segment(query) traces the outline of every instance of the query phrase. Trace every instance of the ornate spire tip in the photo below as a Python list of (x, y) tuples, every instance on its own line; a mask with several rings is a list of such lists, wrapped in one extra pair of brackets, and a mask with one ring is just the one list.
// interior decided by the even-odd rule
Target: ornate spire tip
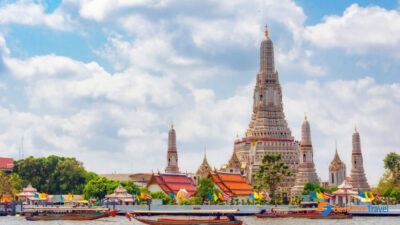
[(265, 32), (264, 30), (265, 34), (265, 37), (268, 37), (269, 36), (268, 27), (269, 26), (265, 25)]

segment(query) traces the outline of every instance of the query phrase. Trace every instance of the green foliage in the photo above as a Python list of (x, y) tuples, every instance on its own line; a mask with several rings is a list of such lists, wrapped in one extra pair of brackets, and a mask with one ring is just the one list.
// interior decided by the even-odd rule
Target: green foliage
[(310, 192), (314, 192), (315, 193), (319, 192), (324, 193), (324, 192), (331, 193), (334, 191), (338, 190), (337, 187), (330, 188), (326, 189), (321, 186), (315, 184), (311, 182), (307, 182), (304, 187), (302, 194), (310, 194)]
[(281, 159), (281, 154), (268, 154), (263, 156), (262, 163), (257, 172), (253, 174), (255, 184), (253, 188), (259, 191), (263, 191), (267, 190), (273, 196), (281, 183), (284, 179), (289, 177), (293, 175), (293, 174), (290, 170), (288, 165), (284, 164), (284, 163)]
[(97, 177), (97, 178), (90, 180), (85, 186), (83, 190), (83, 192), (85, 199), (89, 199), (93, 198), (98, 200), (102, 199), (107, 195), (113, 193), (116, 188), (121, 184), (127, 191), (130, 194), (136, 194), (140, 193), (139, 191), (139, 187), (132, 182), (130, 181), (116, 181), (107, 179), (103, 177)]
[(0, 198), (5, 195), (10, 195), (13, 197), (15, 197), (18, 192), (22, 190), (22, 181), (18, 175), (14, 173), (8, 174), (2, 171), (0, 171)]
[(214, 185), (214, 184), (210, 178), (200, 178), (197, 185), (197, 196), (202, 198), (202, 202), (203, 202), (207, 199), (209, 199), (209, 193), (213, 194), (214, 193), (219, 193), (219, 191)]
[(387, 154), (384, 160), (384, 167), (390, 171), (391, 171), (396, 182), (400, 185), (399, 183), (400, 179), (399, 169), (400, 167), (400, 155), (393, 152)]
[(44, 192), (50, 194), (70, 193), (75, 194), (81, 194), (86, 183), (97, 176), (96, 174), (87, 172), (84, 168), (81, 162), (78, 161), (74, 158), (61, 157), (52, 155), (53, 156), (38, 158), (30, 157), (16, 161), (13, 170), (13, 172), (17, 174), (21, 177), (23, 186), (30, 184), (36, 188), (37, 188), (38, 192)]
[(194, 196), (193, 198), (192, 196), (192, 201), (195, 205), (199, 205), (203, 204), (203, 201), (201, 197), (198, 197)]
[(192, 203), (190, 200), (186, 199), (182, 199), (179, 203), (179, 205), (191, 205)]
[(166, 205), (171, 204), (173, 199), (162, 191), (156, 191), (158, 192), (153, 192), (150, 194), (152, 197), (152, 199), (161, 199), (164, 205)]

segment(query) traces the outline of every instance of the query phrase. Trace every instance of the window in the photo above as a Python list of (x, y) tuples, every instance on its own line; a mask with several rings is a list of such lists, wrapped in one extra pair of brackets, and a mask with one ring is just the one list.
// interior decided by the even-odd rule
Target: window
[(331, 182), (333, 185), (334, 181), (334, 173), (331, 173)]

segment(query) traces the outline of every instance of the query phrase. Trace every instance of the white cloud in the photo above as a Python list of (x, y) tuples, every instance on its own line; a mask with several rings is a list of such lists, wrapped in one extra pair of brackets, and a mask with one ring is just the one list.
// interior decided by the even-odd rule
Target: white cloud
[(306, 27), (304, 33), (304, 37), (319, 47), (332, 48), (338, 47), (346, 49), (348, 52), (357, 53), (362, 53), (368, 50), (378, 50), (382, 48), (386, 49), (400, 46), (400, 14), (398, 10), (389, 10), (376, 6), (361, 7), (357, 4), (353, 4), (344, 11), (342, 16), (333, 15), (325, 17), (323, 23)]
[(49, 14), (45, 13), (45, 8), (42, 4), (32, 0), (19, 0), (13, 3), (4, 4), (0, 9), (0, 24), (7, 24), (11, 23), (31, 25), (43, 25), (51, 28), (56, 30), (71, 31), (75, 25), (75, 22), (72, 20), (70, 15), (65, 13), (60, 9), (56, 9), (53, 13)]
[[(154, 0), (84, 0), (82, 1), (77, 1), (79, 5), (79, 11), (80, 15), (84, 18), (91, 19), (98, 21), (102, 21), (107, 17), (114, 12), (117, 12), (128, 8), (141, 7), (139, 6), (146, 7), (159, 7), (163, 6), (168, 3), (168, 1)], [(75, 0), (69, 0), (72, 2), (76, 2)]]

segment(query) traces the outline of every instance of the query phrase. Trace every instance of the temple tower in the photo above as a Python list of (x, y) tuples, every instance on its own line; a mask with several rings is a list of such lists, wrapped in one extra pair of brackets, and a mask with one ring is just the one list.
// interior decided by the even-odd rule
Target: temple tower
[(180, 173), (178, 166), (178, 156), (176, 144), (176, 133), (174, 129), (173, 124), (171, 124), (171, 127), (169, 131), (168, 138), (168, 143), (167, 162), (167, 166), (165, 170), (166, 173)]
[(341, 160), (338, 154), (337, 147), (336, 148), (334, 158), (330, 164), (329, 169), (329, 179), (328, 181), (329, 187), (336, 187), (340, 185), (346, 178), (346, 167), (344, 163)]
[(204, 151), (204, 156), (203, 160), (196, 173), (196, 180), (201, 179), (199, 178), (204, 178), (208, 177), (208, 176), (212, 170), (212, 169), (207, 160), (206, 154)]
[[(278, 73), (275, 69), (273, 43), (269, 37), (267, 27), (265, 33), (265, 39), (261, 42), (260, 53), (260, 70), (257, 74), (256, 84), (254, 89), (253, 100), (253, 114), (244, 138), (235, 141), (234, 150), (240, 162), (249, 166), (249, 172), (247, 176), (249, 180), (252, 180), (251, 174), (257, 171), (259, 166), (262, 162), (262, 159), (265, 154), (272, 154), (281, 153), (284, 163), (288, 164), (291, 170), (295, 173), (297, 172), (298, 164), (299, 145), (294, 139), (289, 128), (283, 111), (282, 92), (279, 80)], [(280, 190), (288, 192), (294, 183), (294, 177), (290, 177), (282, 183)]]
[(353, 187), (353, 190), (359, 191), (370, 191), (370, 188), (367, 181), (364, 170), (363, 165), (363, 159), (361, 150), (360, 137), (360, 136), (356, 128), (355, 127), (352, 137), (352, 167), (350, 177), (350, 183)]
[(298, 172), (299, 173), (295, 174), (296, 178), (294, 187), (292, 188), (292, 192), (300, 192), (304, 190), (304, 186), (307, 182), (311, 182), (318, 185), (320, 184), (319, 179), (316, 172), (315, 167), (313, 160), (313, 149), (311, 139), (311, 135), (310, 126), (306, 115), (304, 121), (302, 125), (302, 136), (300, 148), (300, 155)]

